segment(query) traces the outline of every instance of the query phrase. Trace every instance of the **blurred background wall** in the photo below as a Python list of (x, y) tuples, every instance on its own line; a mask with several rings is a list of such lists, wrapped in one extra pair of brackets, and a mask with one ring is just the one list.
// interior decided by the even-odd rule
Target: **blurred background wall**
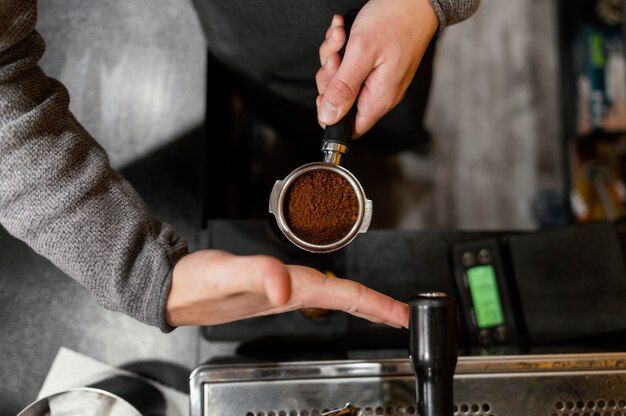
[(559, 140), (560, 127), (557, 34), (557, 2), (553, 0), (519, 0), (510, 2), (483, 0), (479, 11), (469, 20), (451, 28), (443, 35), (438, 48), (428, 123), (436, 139), (436, 184), (435, 223), (444, 227), (483, 228), (531, 227), (535, 225), (530, 209), (532, 197), (539, 191), (561, 188), (561, 170)]

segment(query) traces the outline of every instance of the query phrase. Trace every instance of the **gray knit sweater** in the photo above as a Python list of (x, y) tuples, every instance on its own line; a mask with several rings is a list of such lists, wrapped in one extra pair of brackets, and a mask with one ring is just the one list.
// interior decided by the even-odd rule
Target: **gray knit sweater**
[[(34, 29), (36, 21), (36, 0), (0, 0), (0, 224), (13, 234), (85, 286), (105, 308), (122, 312), (165, 331), (171, 330), (165, 320), (165, 305), (170, 286), (172, 269), (177, 260), (187, 253), (187, 245), (170, 226), (152, 218), (141, 199), (129, 184), (111, 167), (104, 151), (92, 137), (85, 131), (68, 110), (69, 98), (67, 91), (59, 82), (46, 77), (37, 64), (44, 51), (44, 41)], [(432, 0), (442, 27), (470, 16), (478, 6), (479, 0)]]

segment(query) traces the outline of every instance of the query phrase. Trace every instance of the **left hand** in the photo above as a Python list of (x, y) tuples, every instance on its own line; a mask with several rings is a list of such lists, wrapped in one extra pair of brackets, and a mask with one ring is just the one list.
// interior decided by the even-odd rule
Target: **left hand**
[(346, 40), (343, 17), (336, 14), (326, 33), (326, 38), (319, 50), (321, 67), (316, 74), (316, 81), (319, 95), (317, 101), (318, 121), (322, 127), (335, 124), (345, 115), (358, 97), (354, 137), (359, 137), (367, 131), (384, 115), (396, 106), (402, 99), (416, 71), (430, 41), (438, 29), (439, 21), (434, 9), (429, 0), (370, 0), (363, 7), (354, 21), (342, 62), (339, 52)]
[(337, 278), (330, 278), (316, 270), (304, 266), (286, 265), (277, 259), (267, 256), (238, 256), (218, 250), (200, 250), (185, 256), (175, 265), (172, 275), (172, 282), (166, 305), (166, 321), (171, 326), (196, 325), (215, 325), (258, 316), (282, 313), (304, 308), (319, 308), (344, 311), (358, 317), (397, 328), (408, 327), (408, 305), (366, 287), (354, 281)]

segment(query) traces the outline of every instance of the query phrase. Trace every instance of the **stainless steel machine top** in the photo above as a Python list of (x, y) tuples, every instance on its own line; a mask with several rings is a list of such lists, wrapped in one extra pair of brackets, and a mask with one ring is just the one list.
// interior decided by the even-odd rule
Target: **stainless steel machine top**
[[(191, 416), (319, 416), (350, 403), (356, 406), (356, 415), (416, 415), (415, 392), (415, 381), (409, 360), (396, 359), (392, 360), (282, 363), (258, 365), (201, 366), (191, 374)], [(454, 378), (454, 400), (453, 411), (455, 415), (518, 416), (538, 415), (555, 416), (626, 416), (626, 353), (598, 354), (505, 356), (497, 357), (459, 357)]]

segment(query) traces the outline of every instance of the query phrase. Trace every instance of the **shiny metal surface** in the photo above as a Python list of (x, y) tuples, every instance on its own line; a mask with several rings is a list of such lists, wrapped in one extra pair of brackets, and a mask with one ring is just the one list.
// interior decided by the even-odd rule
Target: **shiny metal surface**
[[(198, 367), (191, 375), (191, 416), (226, 415), (259, 416), (318, 416), (351, 401), (357, 408), (357, 415), (416, 415), (415, 398), (415, 380), (408, 360), (380, 360), (372, 361), (304, 362), (300, 363)], [(459, 359), (454, 379), (454, 415), (504, 415), (508, 416), (596, 414), (605, 415), (624, 415), (626, 411), (626, 353), (592, 354), (490, 357), (463, 357)]]
[(345, 145), (340, 143), (324, 141), (322, 145), (323, 161), (330, 164), (340, 165), (343, 157), (348, 152), (349, 148)]
[(423, 297), (434, 298), (438, 298), (447, 296), (446, 293), (442, 292), (420, 292), (419, 295)]
[[(360, 233), (366, 232), (370, 225), (373, 209), (372, 201), (367, 199), (360, 183), (352, 173), (343, 167), (324, 162), (314, 162), (300, 167), (291, 172), (283, 181), (276, 181), (271, 193), (269, 203), (269, 212), (275, 215), (278, 226), (285, 236), (295, 245), (305, 250), (313, 252), (330, 252), (342, 248), (348, 244)], [(285, 199), (291, 185), (301, 176), (307, 173), (316, 170), (327, 170), (342, 176), (351, 185), (355, 192), (359, 206), (357, 219), (351, 230), (341, 239), (335, 242), (324, 245), (313, 244), (303, 240), (293, 233), (287, 222), (284, 209)]]

